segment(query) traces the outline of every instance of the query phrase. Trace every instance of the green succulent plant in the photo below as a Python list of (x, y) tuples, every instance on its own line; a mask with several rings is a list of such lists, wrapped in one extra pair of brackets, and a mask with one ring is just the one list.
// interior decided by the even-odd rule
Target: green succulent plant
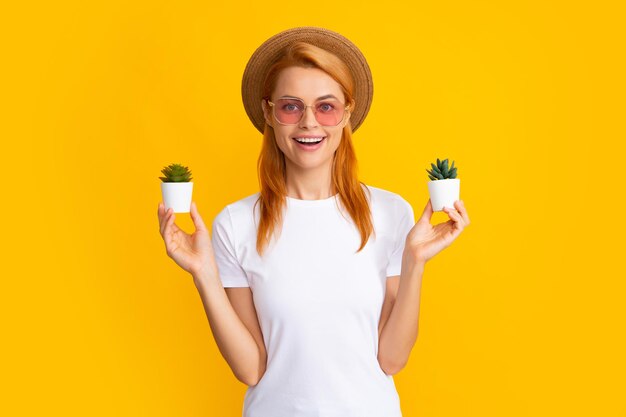
[(191, 176), (191, 172), (187, 167), (180, 164), (175, 163), (168, 166), (161, 170), (165, 177), (158, 177), (164, 182), (190, 182), (192, 178)]
[(430, 179), (434, 181), (435, 180), (452, 179), (456, 178), (457, 170), (454, 166), (454, 160), (449, 168), (448, 165), (448, 159), (441, 161), (437, 157), (437, 164), (431, 163), (432, 170), (426, 170)]

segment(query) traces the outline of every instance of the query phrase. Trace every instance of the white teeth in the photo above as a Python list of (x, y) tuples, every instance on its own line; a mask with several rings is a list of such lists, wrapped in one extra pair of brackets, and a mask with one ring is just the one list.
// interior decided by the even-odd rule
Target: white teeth
[(323, 141), (323, 137), (318, 137), (320, 138), (293, 138), (299, 142), (306, 143), (316, 143), (321, 141), (322, 139)]

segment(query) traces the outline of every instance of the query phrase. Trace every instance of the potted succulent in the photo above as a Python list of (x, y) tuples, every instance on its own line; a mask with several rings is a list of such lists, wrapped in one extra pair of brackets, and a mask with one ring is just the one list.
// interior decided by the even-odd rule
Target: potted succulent
[(162, 181), (161, 186), (163, 201), (165, 205), (166, 209), (173, 208), (174, 213), (186, 213), (190, 212), (192, 197), (193, 184), (191, 174), (188, 167), (175, 163), (166, 167), (161, 171), (165, 176), (159, 177)]
[(443, 211), (444, 206), (455, 210), (454, 202), (460, 199), (460, 179), (456, 178), (457, 169), (454, 165), (454, 160), (449, 168), (448, 163), (448, 159), (441, 161), (437, 157), (437, 164), (431, 163), (432, 170), (426, 170), (431, 181), (427, 183), (433, 211)]

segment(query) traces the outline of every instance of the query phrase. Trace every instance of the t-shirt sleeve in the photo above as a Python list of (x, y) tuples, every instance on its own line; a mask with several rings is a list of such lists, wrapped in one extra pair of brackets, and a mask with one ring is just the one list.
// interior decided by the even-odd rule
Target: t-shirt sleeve
[(212, 245), (219, 274), (223, 287), (249, 287), (247, 276), (236, 257), (234, 233), (232, 219), (228, 207), (225, 207), (215, 218), (212, 225)]
[(401, 198), (396, 205), (396, 227), (394, 245), (393, 251), (387, 267), (386, 273), (387, 277), (396, 276), (400, 275), (401, 269), (402, 257), (405, 245), (406, 238), (409, 232), (415, 224), (414, 213), (412, 206), (405, 199)]

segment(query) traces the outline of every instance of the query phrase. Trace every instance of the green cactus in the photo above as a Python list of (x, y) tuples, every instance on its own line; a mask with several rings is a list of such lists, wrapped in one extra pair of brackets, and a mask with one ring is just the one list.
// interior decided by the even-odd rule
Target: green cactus
[(448, 159), (443, 160), (443, 162), (437, 157), (437, 164), (431, 163), (432, 170), (426, 170), (430, 179), (434, 181), (436, 180), (451, 179), (455, 179), (457, 175), (457, 168), (454, 167), (454, 160), (449, 168), (448, 165)]
[(189, 171), (188, 167), (178, 164), (174, 163), (166, 167), (161, 171), (166, 177), (158, 177), (164, 182), (190, 182), (192, 178), (191, 175), (191, 171)]

